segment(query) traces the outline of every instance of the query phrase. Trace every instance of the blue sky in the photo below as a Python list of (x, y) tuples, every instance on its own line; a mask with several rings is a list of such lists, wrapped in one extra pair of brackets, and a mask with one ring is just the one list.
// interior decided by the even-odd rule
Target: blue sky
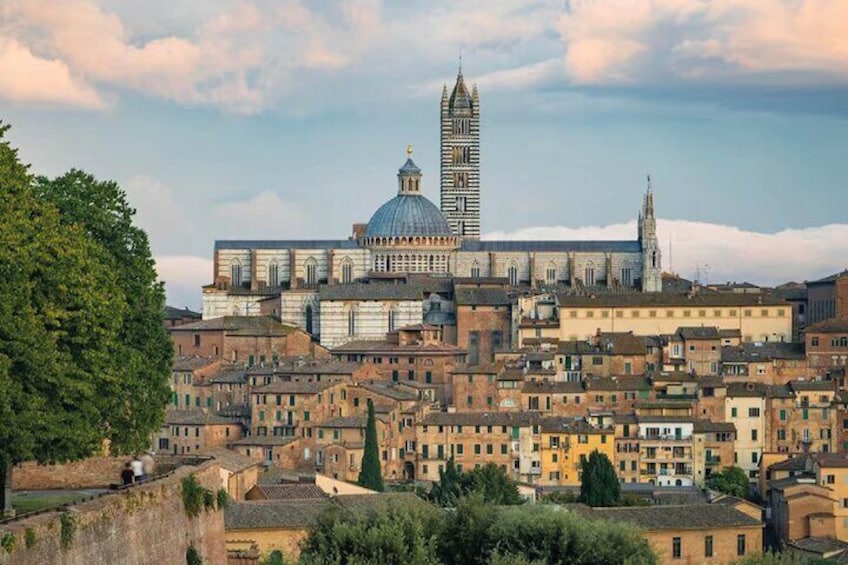
[(38, 173), (54, 175), (76, 166), (124, 185), (150, 236), (173, 302), (198, 305), (200, 284), (211, 281), (211, 247), (215, 238), (344, 237), (395, 192), (395, 174), (408, 141), (425, 176), (425, 193), (437, 202), (438, 103), (442, 85), (454, 81), (460, 51), (467, 80), (479, 84), (482, 113), (483, 231), (491, 237), (628, 237), (644, 190), (646, 173), (652, 174), (664, 246), (674, 240), (674, 270), (691, 277), (698, 264), (711, 264), (712, 279), (750, 278), (766, 283), (815, 278), (846, 267), (848, 189), (848, 4), (839, 0), (573, 0), (564, 2), (472, 1), (459, 3), (352, 0), (328, 3), (188, 1), (141, 6), (132, 1), (56, 0), (5, 0), (0, 6), (0, 119), (14, 126), (9, 137)]

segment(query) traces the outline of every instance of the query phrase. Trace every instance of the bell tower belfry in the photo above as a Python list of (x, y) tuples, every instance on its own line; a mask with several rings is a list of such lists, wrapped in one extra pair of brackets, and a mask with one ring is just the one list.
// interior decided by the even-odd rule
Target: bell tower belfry
[(479, 95), (475, 84), (470, 93), (466, 87), (460, 65), (455, 85), (449, 96), (446, 84), (443, 90), (440, 109), (440, 134), (441, 176), (440, 207), (453, 232), (460, 237), (471, 239), (479, 239), (481, 231), (480, 212), (480, 180), (479, 157), (480, 148)]

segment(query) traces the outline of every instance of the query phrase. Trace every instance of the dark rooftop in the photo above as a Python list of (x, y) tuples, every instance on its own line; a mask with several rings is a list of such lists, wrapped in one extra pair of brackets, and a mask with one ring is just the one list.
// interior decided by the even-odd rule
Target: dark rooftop
[(670, 505), (639, 507), (593, 508), (590, 515), (604, 519), (620, 522), (628, 522), (649, 531), (662, 530), (699, 529), (708, 529), (729, 527), (762, 526), (762, 522), (753, 518), (731, 506), (725, 505), (698, 505), (694, 506), (690, 505)]
[(630, 293), (614, 294), (602, 293), (591, 295), (575, 295), (559, 294), (558, 299), (561, 308), (578, 307), (606, 307), (693, 306), (751, 306), (786, 305), (787, 303), (781, 299), (759, 294), (731, 293), (711, 293), (700, 292), (693, 294), (663, 293)]
[(455, 299), (457, 306), (466, 305), (493, 306), (507, 306), (511, 304), (511, 301), (505, 290), (501, 288), (470, 288), (460, 287), (455, 290)]
[(218, 331), (222, 331), (230, 335), (255, 336), (285, 336), (297, 330), (295, 326), (283, 324), (269, 316), (225, 316), (217, 318), (195, 322), (169, 328), (173, 332)]

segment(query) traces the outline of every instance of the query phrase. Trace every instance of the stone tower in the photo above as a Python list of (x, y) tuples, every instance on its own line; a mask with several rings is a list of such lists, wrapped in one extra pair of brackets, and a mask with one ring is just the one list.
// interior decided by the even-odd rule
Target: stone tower
[(441, 181), (440, 204), (441, 210), (456, 235), (470, 239), (479, 239), (481, 230), (480, 214), (479, 133), (479, 98), (476, 84), (469, 95), (460, 67), (453, 91), (449, 96), (447, 86), (443, 88), (440, 116)]
[(656, 222), (650, 176), (648, 176), (648, 185), (639, 219), (639, 238), (642, 254), (642, 291), (647, 292), (662, 292), (662, 286), (661, 251), (659, 247), (656, 230)]

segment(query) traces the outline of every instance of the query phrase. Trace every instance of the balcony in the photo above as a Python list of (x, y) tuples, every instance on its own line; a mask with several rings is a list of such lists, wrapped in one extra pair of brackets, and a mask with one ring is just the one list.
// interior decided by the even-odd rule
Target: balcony
[(720, 456), (711, 456), (706, 458), (706, 465), (711, 466), (719, 465), (721, 464), (721, 460)]
[(639, 435), (639, 439), (645, 441), (668, 441), (691, 442), (691, 435), (687, 435), (663, 434), (657, 435)]

